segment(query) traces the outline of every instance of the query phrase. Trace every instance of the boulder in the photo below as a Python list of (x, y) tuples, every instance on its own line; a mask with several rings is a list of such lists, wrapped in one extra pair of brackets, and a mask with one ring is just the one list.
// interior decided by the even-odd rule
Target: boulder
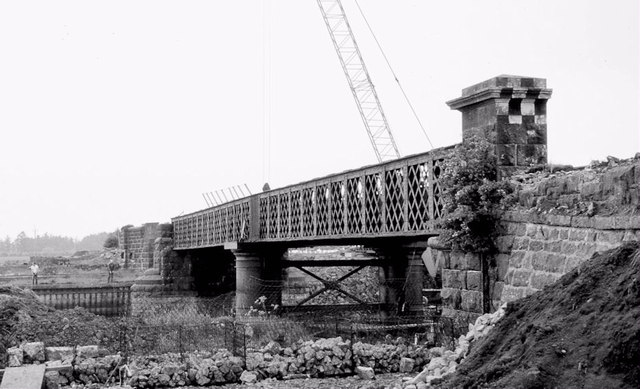
[(59, 389), (61, 385), (60, 384), (60, 375), (58, 371), (50, 371), (45, 373), (44, 380), (44, 387), (47, 389)]
[(240, 376), (240, 381), (245, 384), (249, 384), (257, 382), (257, 375), (253, 372), (248, 371), (244, 370)]
[(408, 358), (404, 357), (400, 359), (399, 370), (402, 373), (409, 373), (413, 371), (415, 364), (415, 360), (411, 358)]
[(45, 357), (44, 342), (32, 342), (28, 343), (22, 345), (21, 347), (24, 353), (25, 362), (45, 362)]
[(47, 361), (51, 361), (58, 360), (66, 362), (71, 362), (74, 357), (74, 351), (73, 347), (45, 347), (45, 356)]
[(360, 379), (365, 380), (371, 380), (375, 378), (375, 373), (372, 367), (357, 366), (355, 370)]
[(261, 351), (264, 353), (268, 353), (272, 355), (277, 355), (281, 353), (282, 348), (279, 343), (278, 343), (274, 341), (270, 341)]
[(105, 354), (104, 351), (99, 348), (99, 346), (95, 345), (90, 345), (86, 346), (77, 346), (76, 349), (76, 356), (79, 358), (96, 358), (103, 355), (100, 354)]
[(7, 350), (8, 358), (8, 362), (7, 366), (10, 367), (15, 367), (22, 366), (23, 362), (24, 356), (22, 348), (16, 347), (12, 347)]

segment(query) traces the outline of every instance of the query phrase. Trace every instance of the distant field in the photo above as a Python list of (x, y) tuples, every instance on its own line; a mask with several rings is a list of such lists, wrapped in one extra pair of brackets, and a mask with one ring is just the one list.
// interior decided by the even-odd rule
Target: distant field
[(16, 265), (31, 261), (29, 256), (0, 256), (0, 266), (12, 264), (16, 264)]
[[(40, 286), (49, 284), (58, 285), (63, 284), (80, 286), (99, 285), (106, 284), (108, 273), (107, 266), (109, 258), (99, 254), (80, 258), (70, 258), (68, 265), (61, 265), (45, 261), (39, 261), (40, 271), (38, 279)], [(10, 257), (0, 257), (0, 285), (31, 286), (31, 272), (28, 266), (23, 264), (30, 262), (30, 256), (14, 256)], [(134, 280), (143, 272), (138, 269), (127, 269), (121, 268), (114, 273), (114, 282), (129, 282)]]

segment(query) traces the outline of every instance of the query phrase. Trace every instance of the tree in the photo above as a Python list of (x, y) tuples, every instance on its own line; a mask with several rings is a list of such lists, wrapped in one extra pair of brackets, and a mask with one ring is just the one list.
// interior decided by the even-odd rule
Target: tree
[(513, 201), (514, 186), (507, 180), (498, 180), (496, 161), (494, 147), (485, 140), (478, 137), (472, 137), (464, 143), (457, 146), (453, 156), (445, 161), (445, 168), (440, 178), (443, 189), (443, 203), (446, 216), (439, 224), (443, 231), (441, 238), (451, 244), (453, 248), (469, 252), (488, 253), (495, 251), (494, 239), (497, 234), (497, 228), (500, 212)]
[(119, 242), (117, 236), (113, 235), (109, 235), (104, 242), (103, 246), (105, 249), (109, 249), (116, 248), (119, 246)]

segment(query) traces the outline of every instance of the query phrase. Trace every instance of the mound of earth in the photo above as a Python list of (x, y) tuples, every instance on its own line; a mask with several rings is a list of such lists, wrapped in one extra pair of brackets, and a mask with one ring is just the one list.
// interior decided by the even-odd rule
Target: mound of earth
[(631, 243), (595, 256), (551, 285), (539, 292), (508, 305), (506, 315), (486, 337), (474, 347), (453, 376), (441, 383), (441, 388), (640, 388), (640, 300), (639, 277), (640, 255), (637, 243)]
[(66, 346), (96, 344), (108, 346), (118, 341), (117, 326), (107, 318), (91, 313), (82, 308), (78, 308), (67, 310), (56, 310), (43, 304), (31, 290), (11, 286), (7, 287), (0, 287), (0, 369), (6, 362), (6, 349), (18, 345), (23, 342), (42, 341), (47, 346)]

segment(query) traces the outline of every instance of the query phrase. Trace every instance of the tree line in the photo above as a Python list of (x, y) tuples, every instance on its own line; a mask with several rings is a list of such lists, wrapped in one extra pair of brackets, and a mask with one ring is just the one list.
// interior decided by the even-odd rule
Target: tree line
[(13, 241), (8, 235), (0, 241), (0, 255), (35, 255), (39, 254), (44, 255), (70, 255), (77, 251), (92, 251), (101, 250), (109, 237), (116, 237), (117, 232), (103, 232), (89, 235), (79, 240), (69, 237), (45, 234), (32, 237), (27, 236), (25, 232), (20, 232)]

